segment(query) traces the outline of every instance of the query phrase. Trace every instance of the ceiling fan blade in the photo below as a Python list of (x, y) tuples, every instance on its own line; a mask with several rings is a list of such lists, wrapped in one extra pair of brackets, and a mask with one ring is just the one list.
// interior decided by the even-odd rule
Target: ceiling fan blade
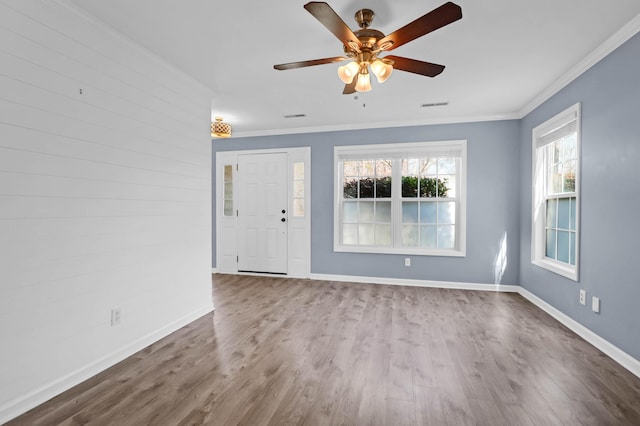
[(435, 9), (401, 28), (381, 39), (378, 43), (381, 46), (388, 42), (394, 43), (384, 50), (391, 50), (440, 28), (445, 26), (462, 18), (462, 12), (460, 7), (452, 2), (448, 2), (443, 5)]
[(348, 94), (352, 94), (356, 92), (356, 89), (355, 89), (357, 82), (357, 76), (356, 76), (351, 83), (345, 85), (344, 89), (342, 93), (348, 95)]
[(353, 32), (329, 5), (325, 2), (309, 2), (303, 6), (311, 14), (330, 31), (345, 45), (349, 45), (350, 42), (355, 43), (358, 47), (362, 46), (361, 42)]
[(445, 66), (437, 64), (401, 57), (390, 55), (384, 57), (384, 59), (393, 61), (393, 68), (395, 69), (413, 73), (430, 77), (434, 77), (441, 73), (445, 68)]
[(299, 68), (318, 65), (340, 62), (349, 59), (345, 57), (329, 57), (331, 58), (326, 58), (311, 60), (288, 63), (282, 64), (274, 65), (274, 69), (279, 70), (286, 70)]

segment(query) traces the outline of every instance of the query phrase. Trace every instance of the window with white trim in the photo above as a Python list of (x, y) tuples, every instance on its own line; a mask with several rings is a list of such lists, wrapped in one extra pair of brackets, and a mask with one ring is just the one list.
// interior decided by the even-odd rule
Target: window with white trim
[(580, 104), (576, 104), (533, 130), (532, 247), (532, 263), (573, 280), (578, 281), (579, 241), (579, 213), (580, 201), (579, 197), (580, 141)]
[(335, 169), (334, 251), (452, 256), (465, 256), (466, 214), (465, 184), (466, 166), (466, 141), (446, 141), (379, 145), (341, 146), (334, 149)]

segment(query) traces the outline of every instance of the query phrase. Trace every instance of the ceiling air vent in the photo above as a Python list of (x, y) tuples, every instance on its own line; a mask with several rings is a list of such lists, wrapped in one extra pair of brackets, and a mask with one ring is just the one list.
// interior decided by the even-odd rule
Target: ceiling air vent
[(446, 106), (450, 103), (446, 102), (439, 102), (437, 103), (426, 103), (421, 105), (422, 108), (435, 107), (439, 107)]
[(306, 117), (306, 114), (290, 114), (288, 115), (284, 115), (284, 118), (288, 118), (286, 119), (293, 118), (297, 118)]

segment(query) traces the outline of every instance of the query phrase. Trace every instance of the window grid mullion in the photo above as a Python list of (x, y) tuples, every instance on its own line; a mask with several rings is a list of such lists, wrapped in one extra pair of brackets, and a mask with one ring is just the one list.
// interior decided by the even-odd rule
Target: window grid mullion
[(402, 170), (402, 159), (394, 158), (392, 164), (392, 236), (393, 248), (401, 247), (402, 227), (402, 200), (401, 196), (402, 186), (401, 182)]
[[(419, 180), (427, 176), (427, 169), (422, 170), (419, 163), (417, 172), (418, 184), (416, 197), (403, 199), (403, 174), (402, 165), (403, 159), (425, 157), (422, 152), (414, 155), (397, 152), (401, 155), (391, 154), (387, 156), (383, 156), (391, 166), (390, 174), (387, 167), (379, 168), (378, 163), (374, 164), (374, 170), (367, 172), (367, 168), (370, 164), (352, 155), (345, 155), (344, 160), (339, 158), (336, 164), (340, 164), (340, 169), (336, 175), (340, 180), (337, 190), (339, 190), (337, 217), (340, 223), (336, 223), (336, 232), (340, 233), (337, 244), (342, 245), (343, 238), (348, 238), (349, 243), (344, 250), (336, 246), (337, 251), (349, 251), (348, 247), (364, 244), (361, 251), (372, 252), (377, 248), (384, 250), (383, 246), (376, 247), (379, 242), (387, 241), (385, 247), (392, 250), (415, 252), (419, 255), (421, 250), (425, 250), (427, 255), (431, 248), (422, 247), (425, 243), (421, 230), (422, 225), (434, 228), (427, 231), (430, 235), (427, 239), (433, 249), (435, 255), (446, 255), (443, 249), (439, 248), (442, 239), (438, 234), (438, 225), (442, 220), (443, 215), (448, 217), (446, 212), (438, 209), (440, 202), (450, 201), (446, 209), (455, 208), (455, 214), (446, 222), (455, 224), (455, 239), (451, 240), (454, 235), (444, 236), (448, 246), (453, 243), (454, 255), (457, 256), (461, 253), (454, 251), (458, 246), (461, 235), (457, 230), (461, 214), (458, 197), (438, 198), (440, 189), (438, 182), (442, 171), (455, 177), (455, 189), (459, 192), (461, 159), (454, 154), (446, 154), (456, 161), (455, 165), (442, 163), (445, 168), (441, 168), (438, 159), (444, 155), (425, 155), (435, 159), (435, 164), (430, 164), (429, 175), (434, 182), (429, 182), (427, 186), (428, 190), (433, 197), (423, 199), (419, 196), (421, 192), (420, 184), (425, 184)], [(405, 201), (417, 204), (417, 208), (413, 207), (410, 222), (414, 222), (413, 216), (417, 214), (415, 229), (413, 223), (408, 223), (418, 235), (411, 235), (411, 239), (407, 246), (403, 245), (403, 233), (404, 229), (403, 216), (403, 205)], [(386, 196), (382, 198), (376, 198), (376, 194), (384, 187), (378, 187), (377, 175), (391, 177), (391, 194), (387, 193), (389, 186), (384, 186)], [(384, 208), (382, 212), (386, 221), (378, 224), (386, 226), (380, 228), (380, 237), (385, 240), (375, 238), (378, 232), (376, 225), (382, 218), (378, 213), (384, 201)], [(358, 175), (357, 194), (353, 183), (345, 184), (345, 179), (352, 181), (353, 175)], [(429, 223), (422, 223), (422, 213), (431, 216)], [(380, 160), (380, 158), (364, 154), (366, 161)], [(367, 178), (372, 179), (373, 188), (369, 188), (370, 184), (369, 179), (363, 184), (362, 180)], [(368, 218), (372, 213), (374, 218), (367, 219), (365, 224), (363, 213)], [(354, 199), (345, 197), (345, 190), (349, 196), (355, 195)], [(424, 212), (425, 206), (429, 207), (429, 212)], [(367, 225), (364, 229), (359, 229), (362, 224)], [(345, 203), (353, 203), (357, 206), (350, 206)], [(370, 236), (363, 233), (373, 232)], [(448, 228), (446, 232), (453, 233)], [(432, 190), (438, 194), (431, 194)], [(366, 195), (366, 200), (361, 196)], [(354, 251), (360, 251), (357, 247)], [(435, 207), (435, 211), (430, 210)], [(390, 214), (390, 224), (388, 218)], [(389, 232), (391, 237), (389, 242)]]
[(559, 238), (558, 231), (558, 226), (560, 218), (559, 219), (560, 213), (560, 199), (556, 195), (555, 199), (556, 205), (556, 223), (553, 224), (553, 233), (554, 233), (556, 237), (555, 252), (554, 259), (558, 261), (558, 236)]

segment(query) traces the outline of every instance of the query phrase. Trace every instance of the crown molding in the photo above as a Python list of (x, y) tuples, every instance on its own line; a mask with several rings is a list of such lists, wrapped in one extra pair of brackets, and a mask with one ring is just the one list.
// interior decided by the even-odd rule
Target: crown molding
[[(415, 126), (509, 120), (518, 120), (523, 118), (565, 87), (640, 31), (640, 14), (638, 14), (587, 56), (517, 111), (489, 115), (445, 117), (440, 119), (432, 119), (405, 121), (366, 123), (355, 123), (340, 125), (286, 128), (251, 131), (234, 131), (234, 137), (238, 138), (313, 133), (371, 129), (393, 127), (401, 128)], [(208, 93), (214, 95), (211, 89), (204, 84), (137, 43), (118, 31), (94, 17), (84, 10), (72, 4), (67, 0), (41, 0), (47, 3), (56, 3), (95, 25), (104, 31), (117, 38), (151, 59), (176, 72), (187, 77)]]
[(371, 123), (353, 123), (341, 125), (335, 125), (311, 127), (304, 127), (250, 131), (234, 131), (233, 138), (272, 136), (277, 135), (298, 134), (328, 132), (385, 128), (395, 128), (419, 126), (429, 125), (450, 124), (480, 122), (511, 120), (516, 120), (522, 118), (516, 113), (503, 113), (505, 114), (462, 116), (456, 116), (433, 119), (426, 119), (406, 121), (379, 122)]
[(640, 31), (640, 13), (610, 37), (582, 60), (523, 107), (517, 114), (519, 118), (523, 118), (584, 73), (631, 38)]
[(640, 13), (610, 37), (587, 56), (530, 101), (518, 111), (491, 115), (447, 117), (440, 119), (434, 119), (394, 122), (361, 123), (331, 126), (290, 128), (259, 131), (235, 132), (233, 137), (252, 137), (326, 132), (371, 129), (393, 127), (405, 127), (427, 125), (452, 124), (487, 121), (516, 120), (522, 119), (546, 101), (580, 76), (639, 32), (640, 32)]

